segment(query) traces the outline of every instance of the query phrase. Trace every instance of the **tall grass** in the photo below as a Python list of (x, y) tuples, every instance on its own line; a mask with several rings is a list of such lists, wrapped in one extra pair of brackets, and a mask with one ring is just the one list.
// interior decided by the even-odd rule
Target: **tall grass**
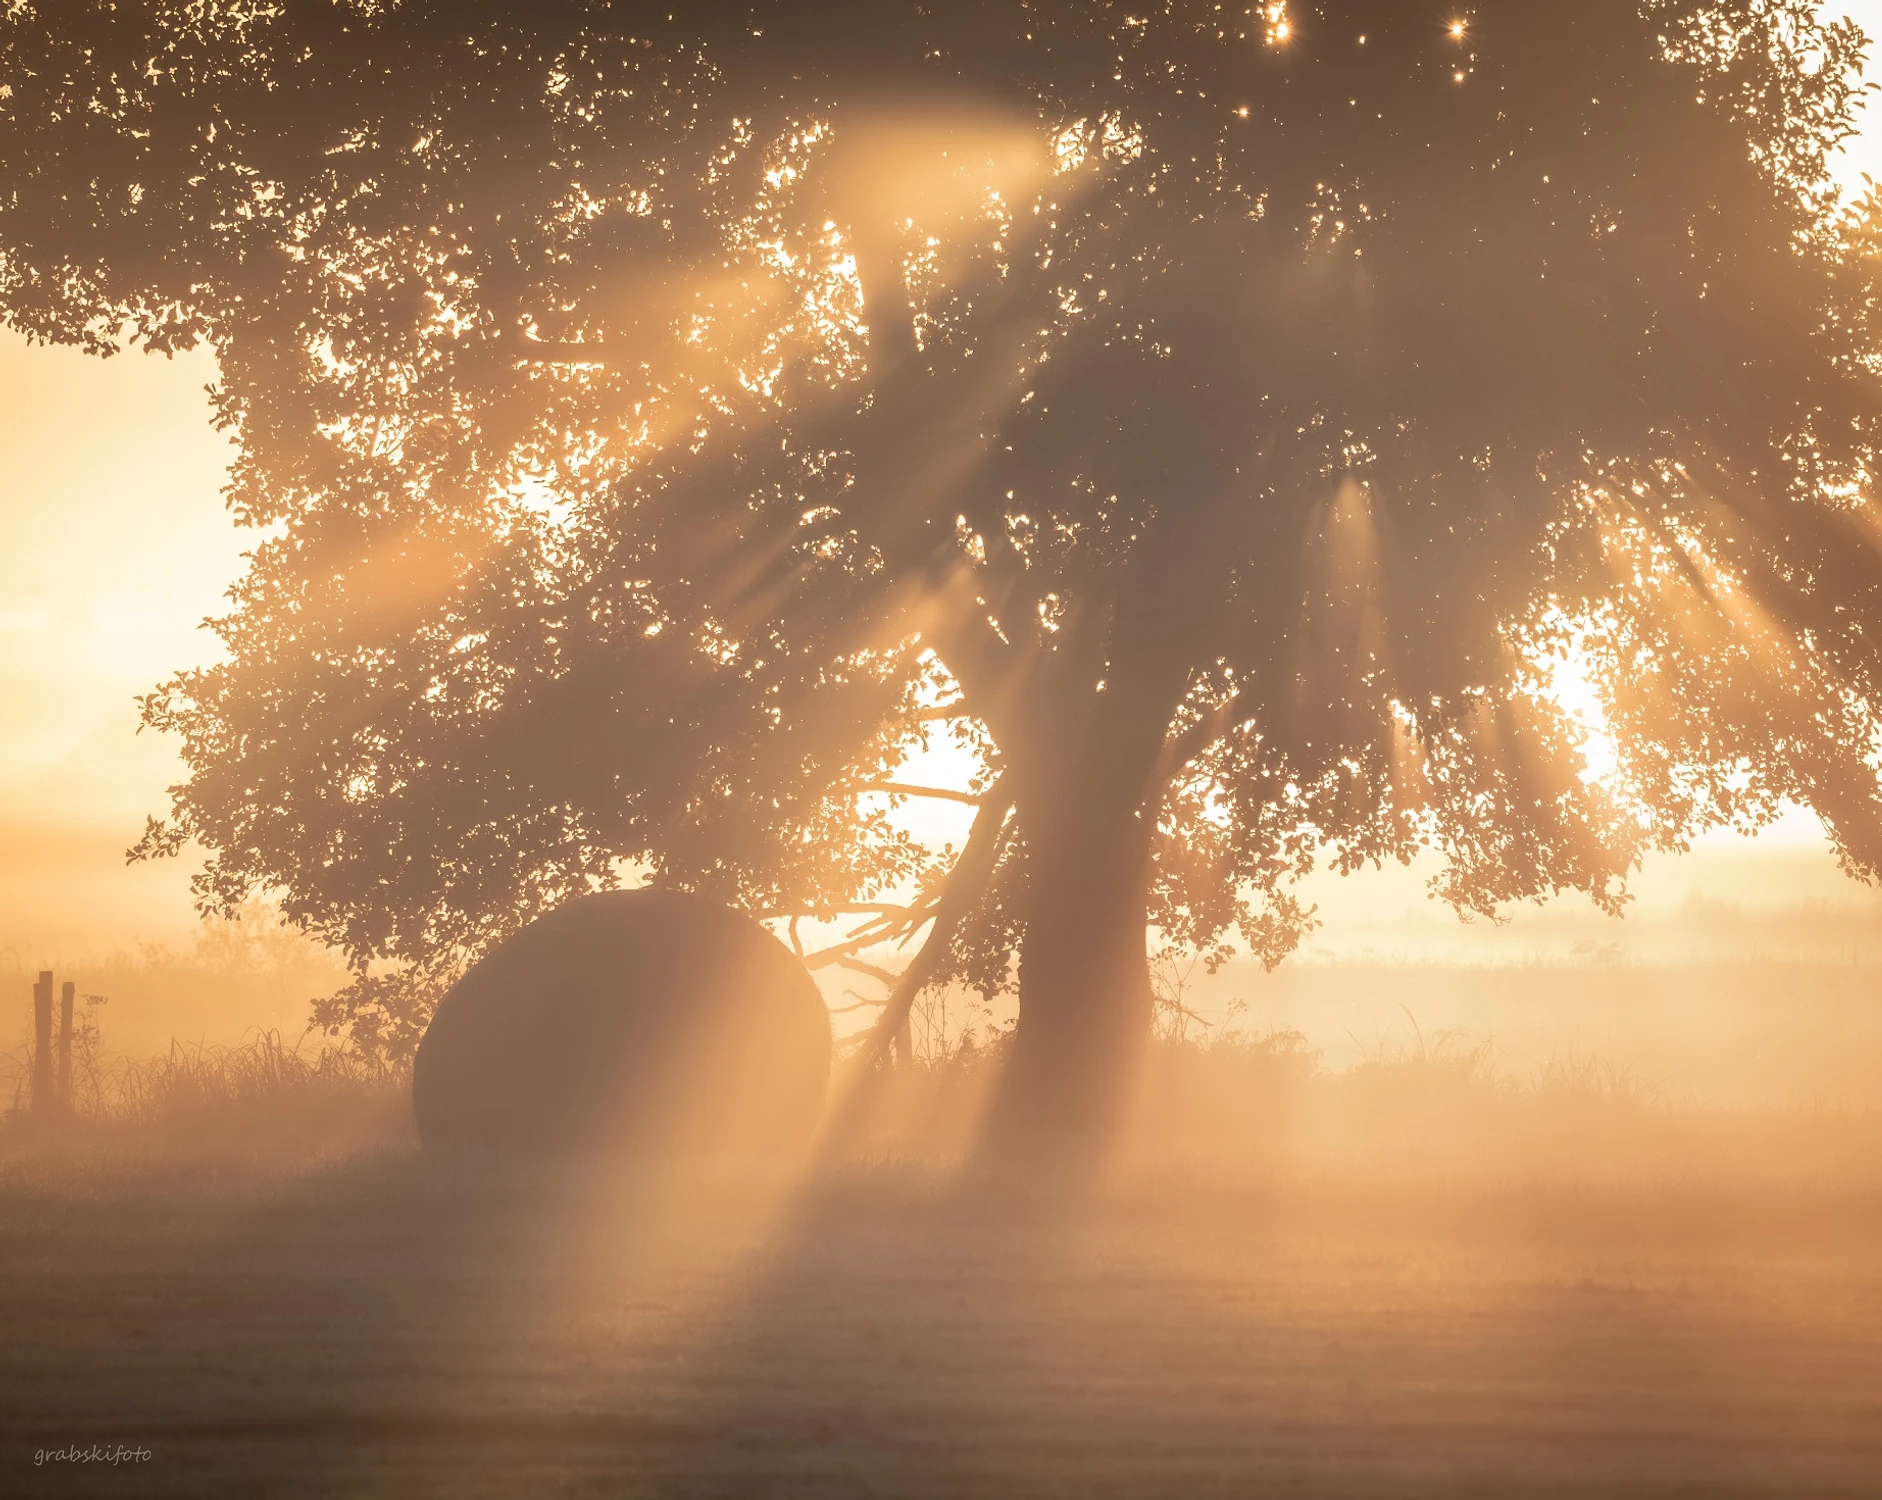
[(73, 1096), (69, 1108), (50, 1114), (34, 1113), (18, 1086), (0, 1126), (0, 1140), (216, 1141), (229, 1146), (291, 1144), (317, 1146), (366, 1126), (397, 1132), (404, 1122), (408, 1077), (406, 1071), (382, 1066), (341, 1047), (287, 1042), (279, 1031), (267, 1029), (231, 1045), (173, 1042), (166, 1051), (147, 1057), (81, 1066), (75, 1058)]
[(131, 1126), (171, 1126), (219, 1123), (243, 1116), (279, 1118), (283, 1111), (319, 1109), (404, 1087), (405, 1074), (364, 1060), (349, 1050), (327, 1046), (291, 1045), (272, 1029), (234, 1046), (172, 1044), (168, 1052), (149, 1059), (122, 1064), (99, 1097), (97, 1116)]

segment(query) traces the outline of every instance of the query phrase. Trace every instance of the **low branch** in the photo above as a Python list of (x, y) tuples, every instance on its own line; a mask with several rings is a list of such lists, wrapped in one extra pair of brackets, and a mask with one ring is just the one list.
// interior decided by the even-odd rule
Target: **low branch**
[(864, 949), (900, 938), (905, 940), (934, 916), (935, 903), (922, 903), (904, 908), (891, 908), (900, 917), (880, 916), (854, 930), (846, 940), (802, 957), (805, 965), (813, 970), (842, 962), (846, 957)]
[(850, 938), (857, 938), (871, 935), (874, 941), (889, 941), (899, 937), (904, 939), (931, 918), (935, 904), (934, 899), (925, 899), (900, 910), (898, 914), (876, 916), (850, 932)]
[(982, 795), (942, 788), (937, 788), (894, 782), (882, 782), (862, 785), (856, 789), (863, 793), (884, 793), (890, 795), (952, 801), (978, 806), (984, 801)]
[(933, 907), (934, 926), (913, 960), (896, 980), (883, 1015), (878, 1018), (866, 1045), (877, 1057), (904, 1028), (915, 1000), (940, 967), (959, 927), (983, 893), (995, 867), (1014, 796), (1007, 776), (1003, 774), (985, 794), (962, 852)]
[(913, 909), (909, 903), (889, 903), (847, 902), (827, 907), (794, 907), (776, 908), (755, 913), (756, 920), (764, 921), (789, 919), (793, 921), (804, 919), (827, 921), (846, 915), (895, 915), (905, 913)]
[(850, 956), (843, 956), (833, 960), (837, 965), (846, 969), (863, 974), (893, 989), (898, 976), (890, 971)]
[(877, 933), (868, 933), (805, 955), (802, 960), (807, 969), (815, 970), (837, 964), (850, 955), (888, 940), (884, 935)]

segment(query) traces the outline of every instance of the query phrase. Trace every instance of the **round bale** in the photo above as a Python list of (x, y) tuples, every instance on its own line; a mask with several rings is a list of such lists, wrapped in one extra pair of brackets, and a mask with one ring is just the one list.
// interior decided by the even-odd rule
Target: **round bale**
[(443, 999), (416, 1053), (411, 1089), (419, 1134), (427, 1150), (502, 1149), (563, 1154), (578, 1152), (781, 1154), (804, 1147), (825, 1105), (832, 1045), (827, 1009), (809, 973), (792, 952), (752, 919), (702, 897), (641, 888), (581, 898), (532, 923), (474, 965)]

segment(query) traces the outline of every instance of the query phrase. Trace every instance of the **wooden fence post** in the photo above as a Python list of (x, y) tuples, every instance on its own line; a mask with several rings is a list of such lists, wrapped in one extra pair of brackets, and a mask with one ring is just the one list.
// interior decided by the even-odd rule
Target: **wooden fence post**
[(59, 1044), (58, 1049), (58, 1095), (61, 1110), (69, 1114), (72, 1109), (72, 1052), (74, 1017), (75, 982), (67, 980), (61, 987)]
[(54, 1083), (52, 1049), (52, 993), (53, 975), (51, 971), (42, 971), (34, 987), (35, 1026), (34, 1076), (32, 1106), (35, 1116), (42, 1116), (50, 1112), (54, 1097)]

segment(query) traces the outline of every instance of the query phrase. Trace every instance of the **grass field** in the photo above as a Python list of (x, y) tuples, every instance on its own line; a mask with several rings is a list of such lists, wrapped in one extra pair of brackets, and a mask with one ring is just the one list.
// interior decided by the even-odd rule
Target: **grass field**
[[(1495, 1157), (1360, 1169), (1355, 1147), (1282, 1160), (1165, 1154), (1073, 1204), (960, 1187), (935, 1165), (884, 1159), (828, 1169), (791, 1187), (714, 1173), (681, 1184), (430, 1165), (417, 1155), (393, 1093), (356, 1089), (278, 1129), (90, 1129), (49, 1139), (14, 1129), (0, 1147), (0, 1493), (29, 1495), (672, 1496), (1874, 1496), (1882, 1493), (1882, 1189), (1845, 1132), (1833, 1170), (1772, 1173), (1696, 1146), (1675, 1157), (1610, 1141), (1599, 1163), (1510, 1172)], [(139, 1462), (34, 1462), (39, 1452), (99, 1443), (149, 1454)], [(1489, 1114), (1468, 1117), (1463, 1134), (1498, 1129)]]

